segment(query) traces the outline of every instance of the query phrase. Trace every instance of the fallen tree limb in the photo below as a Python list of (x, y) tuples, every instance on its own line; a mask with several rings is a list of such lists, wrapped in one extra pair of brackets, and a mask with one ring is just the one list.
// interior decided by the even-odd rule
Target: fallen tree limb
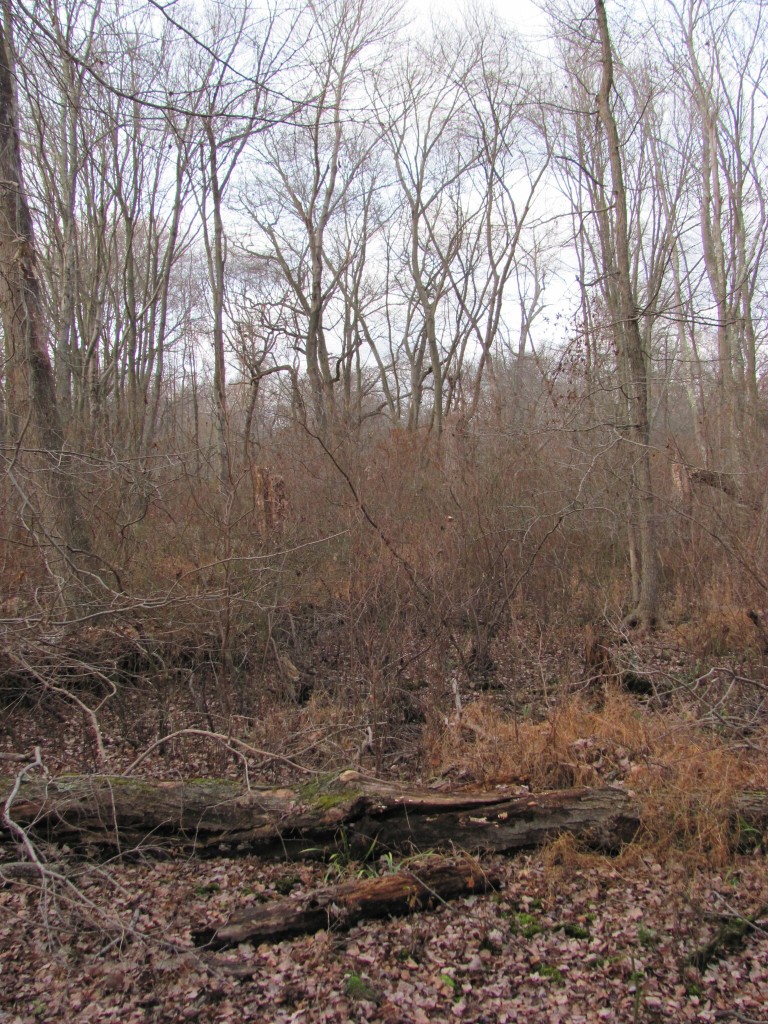
[(283, 898), (237, 912), (219, 927), (194, 933), (195, 944), (221, 948), (245, 942), (279, 941), (324, 929), (347, 930), (360, 920), (413, 913), (461, 896), (487, 892), (498, 884), (498, 878), (487, 873), (478, 864), (465, 860), (456, 862), (431, 859), (383, 877), (358, 879), (312, 891), (297, 898)]
[(693, 485), (702, 485), (722, 492), (736, 502), (757, 512), (761, 512), (761, 504), (745, 494), (735, 475), (692, 465), (686, 461), (680, 448), (674, 441), (667, 447), (675, 449), (671, 465), (674, 484), (687, 507), (691, 504)]
[(722, 491), (734, 500), (742, 500), (740, 490), (733, 476), (725, 473), (712, 471), (702, 468), (692, 468), (687, 469), (692, 482)]
[[(116, 776), (71, 776), (48, 781), (28, 777), (0, 779), (0, 805), (5, 807), (5, 827), (18, 835), (18, 830), (74, 848), (124, 852), (162, 847), (193, 853), (253, 852), (268, 856), (328, 856), (341, 846), (360, 857), (372, 851), (446, 850), (509, 852), (537, 846), (562, 833), (573, 833), (593, 848), (613, 852), (634, 837), (640, 824), (639, 805), (622, 790), (614, 787), (572, 789), (534, 794), (507, 787), (485, 792), (439, 792), (375, 780), (350, 771), (290, 787), (247, 788), (231, 779), (201, 779), (182, 782), (161, 782)], [(758, 840), (768, 829), (768, 792), (740, 794), (731, 810), (735, 838)]]
[[(29, 830), (38, 836), (73, 847), (123, 852), (160, 846), (198, 853), (251, 852), (267, 855), (325, 856), (337, 849), (340, 841), (355, 854), (364, 855), (376, 846), (380, 851), (440, 849), (507, 852), (538, 845), (563, 832), (575, 833), (597, 849), (615, 850), (633, 838), (640, 824), (637, 806), (622, 790), (614, 788), (576, 789), (535, 794), (507, 788), (484, 792), (444, 793), (373, 780), (351, 771), (294, 787), (248, 789), (233, 781), (219, 779), (161, 782), (110, 776), (75, 776), (43, 781), (26, 778), (18, 785), (8, 812), (15, 826)], [(12, 781), (0, 779), (0, 799), (11, 790)]]

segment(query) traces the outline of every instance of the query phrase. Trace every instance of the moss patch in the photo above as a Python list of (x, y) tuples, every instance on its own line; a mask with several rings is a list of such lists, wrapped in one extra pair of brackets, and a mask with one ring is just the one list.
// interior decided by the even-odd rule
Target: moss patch
[(320, 776), (300, 787), (298, 794), (300, 801), (305, 804), (322, 811), (331, 809), (349, 802), (355, 798), (356, 792), (340, 782), (337, 773), (331, 773)]

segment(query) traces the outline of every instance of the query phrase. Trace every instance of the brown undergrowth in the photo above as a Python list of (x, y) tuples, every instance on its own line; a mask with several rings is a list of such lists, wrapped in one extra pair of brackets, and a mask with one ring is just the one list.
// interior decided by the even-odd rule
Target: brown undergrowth
[(761, 659), (768, 646), (768, 632), (763, 611), (737, 606), (717, 605), (713, 595), (710, 606), (703, 611), (701, 615), (692, 618), (676, 627), (674, 631), (681, 647), (701, 657), (737, 656), (742, 659)]
[(448, 775), (461, 765), (464, 777), (488, 785), (510, 782), (527, 783), (533, 790), (614, 784), (628, 788), (640, 802), (643, 827), (642, 845), (660, 855), (673, 849), (684, 856), (716, 866), (726, 863), (745, 836), (739, 832), (737, 797), (746, 791), (764, 789), (768, 773), (768, 729), (750, 738), (748, 754), (743, 742), (718, 736), (682, 708), (653, 710), (618, 690), (610, 690), (598, 709), (579, 697), (565, 699), (544, 722), (521, 720), (505, 714), (486, 697), (466, 707), (460, 716), (449, 721), (432, 739), (432, 763)]

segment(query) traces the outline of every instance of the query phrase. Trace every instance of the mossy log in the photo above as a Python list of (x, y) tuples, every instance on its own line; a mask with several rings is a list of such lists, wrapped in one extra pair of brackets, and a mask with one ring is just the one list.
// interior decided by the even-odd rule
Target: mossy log
[(282, 898), (236, 912), (221, 926), (196, 932), (194, 937), (197, 944), (220, 948), (251, 942), (278, 941), (331, 928), (335, 931), (347, 930), (360, 920), (409, 914), (434, 907), (450, 899), (486, 892), (498, 886), (498, 878), (483, 870), (478, 863), (467, 860), (446, 862), (433, 857), (402, 868), (395, 873), (379, 877), (360, 878), (310, 891), (298, 897)]
[[(354, 853), (442, 849), (507, 852), (536, 846), (563, 832), (576, 833), (596, 848), (613, 851), (634, 837), (639, 825), (637, 806), (618, 788), (575, 789), (534, 794), (507, 787), (484, 792), (441, 792), (374, 780), (349, 770), (299, 786), (249, 789), (234, 781), (215, 779), (163, 782), (108, 776), (71, 776), (48, 781), (24, 780), (9, 810), (13, 821), (38, 836), (76, 848), (91, 848), (122, 852), (167, 847), (198, 853), (252, 852), (265, 855), (326, 856), (342, 845)], [(10, 779), (0, 786), (0, 800), (10, 791)]]

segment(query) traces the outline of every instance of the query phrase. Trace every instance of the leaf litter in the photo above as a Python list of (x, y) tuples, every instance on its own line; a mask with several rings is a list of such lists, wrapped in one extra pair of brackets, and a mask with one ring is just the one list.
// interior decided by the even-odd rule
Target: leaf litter
[(691, 953), (712, 939), (724, 914), (749, 916), (767, 901), (764, 856), (737, 857), (726, 873), (674, 862), (660, 863), (632, 848), (614, 860), (576, 851), (562, 841), (545, 850), (512, 859), (487, 859), (503, 880), (498, 892), (488, 897), (474, 896), (404, 918), (360, 923), (345, 935), (327, 932), (276, 944), (247, 945), (216, 955), (192, 947), (191, 930), (221, 921), (243, 905), (278, 897), (288, 875), (295, 894), (324, 883), (326, 865), (270, 863), (259, 859), (150, 862), (81, 868), (76, 883), (91, 904), (108, 907), (123, 931), (93, 918), (91, 910), (36, 882), (15, 880), (0, 890), (0, 1019), (5, 1024), (44, 1022), (261, 1022), (288, 1024), (358, 1021), (503, 1023), (507, 1022), (696, 1021), (765, 1017), (768, 1006), (768, 927), (758, 921), (742, 947), (699, 972), (690, 966)]

